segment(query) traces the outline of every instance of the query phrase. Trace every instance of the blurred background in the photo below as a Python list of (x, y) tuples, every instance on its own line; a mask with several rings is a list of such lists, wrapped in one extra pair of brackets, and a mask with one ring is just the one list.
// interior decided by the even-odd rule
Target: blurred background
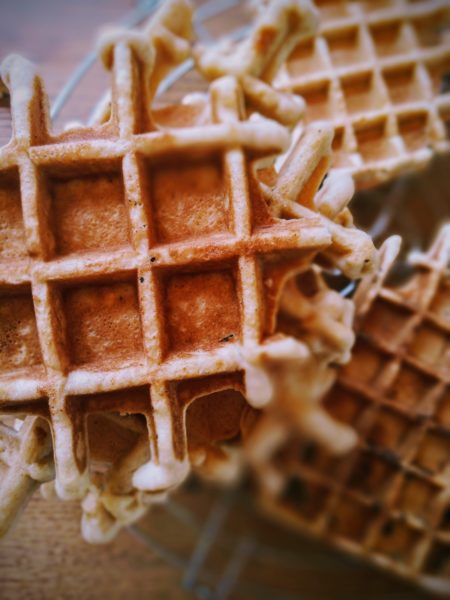
[[(15, 528), (0, 544), (0, 597), (4, 599), (79, 598), (87, 599), (120, 598), (147, 599), (224, 598), (313, 599), (420, 600), (429, 596), (385, 574), (300, 537), (259, 515), (248, 488), (224, 492), (193, 481), (164, 507), (156, 507), (134, 528), (123, 532), (108, 546), (89, 546), (80, 536), (80, 507), (74, 503), (42, 499), (38, 494), (32, 499)], [(93, 49), (97, 31), (103, 24), (119, 22), (138, 8), (144, 15), (152, 3), (129, 0), (77, 0), (1, 0), (0, 59), (14, 50), (37, 64), (52, 103)], [(378, 226), (378, 242), (393, 231), (408, 231), (405, 247), (426, 247), (439, 222), (449, 216), (449, 161), (444, 157), (434, 161), (426, 173), (412, 175), (376, 191), (360, 193), (353, 203), (357, 221), (369, 229), (378, 220), (381, 199), (386, 203), (395, 201), (395, 216)], [(60, 110), (55, 121), (58, 129), (68, 120), (86, 120), (107, 85), (109, 79), (97, 63), (89, 71)], [(209, 22), (212, 35), (224, 34), (242, 26), (249, 14), (243, 2), (233, 9), (226, 10)], [(195, 74), (189, 74), (166, 97), (170, 102), (184, 92), (203, 85)], [(8, 101), (2, 98), (0, 108), (0, 140), (3, 145), (8, 140), (10, 132)], [(432, 209), (424, 210), (424, 195), (431, 201)]]

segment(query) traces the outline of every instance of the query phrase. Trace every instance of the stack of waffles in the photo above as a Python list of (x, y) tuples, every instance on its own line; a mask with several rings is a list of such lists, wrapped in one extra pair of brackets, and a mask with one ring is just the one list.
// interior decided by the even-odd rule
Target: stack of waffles
[[(351, 110), (330, 121), (313, 119), (306, 84), (294, 82), (291, 68), (307, 48), (326, 48), (326, 37), (345, 36), (343, 54), (350, 60), (347, 39), (366, 39), (372, 29), (397, 19), (408, 40), (416, 40), (410, 29), (438, 10), (435, 2), (418, 2), (406, 18), (403, 4), (389, 2), (386, 11), (370, 10), (367, 3), (320, 3), (320, 12), (307, 0), (276, 0), (266, 3), (247, 39), (237, 45), (194, 50), (199, 69), (211, 80), (207, 94), (188, 96), (178, 104), (155, 108), (154, 97), (163, 78), (191, 53), (191, 10), (185, 0), (168, 0), (142, 31), (111, 30), (102, 36), (98, 52), (112, 79), (108, 105), (103, 104), (91, 126), (72, 125), (60, 134), (52, 133), (44, 87), (32, 64), (17, 56), (7, 57), (0, 72), (11, 99), (13, 135), (8, 145), (0, 149), (0, 355), (0, 474), (0, 527), (5, 530), (35, 487), (83, 503), (82, 533), (89, 542), (105, 542), (180, 485), (192, 470), (205, 478), (223, 482), (235, 481), (246, 465), (254, 470), (271, 505), (280, 501), (292, 462), (286, 446), (299, 437), (342, 464), (352, 465), (352, 448), (362, 446), (361, 429), (328, 406), (342, 382), (336, 365), (348, 362), (365, 313), (388, 293), (381, 286), (387, 259), (381, 261), (369, 236), (355, 227), (348, 206), (357, 184), (372, 184), (428, 160), (432, 150), (422, 153), (400, 144), (396, 116), (405, 114), (385, 101), (381, 112), (358, 115), (368, 131), (382, 119), (392, 125), (382, 141), (366, 136), (371, 147), (392, 143), (399, 149), (394, 161), (354, 152), (349, 141), (354, 121)], [(430, 304), (439, 303), (437, 320), (445, 321), (445, 292), (429, 298), (422, 285), (404, 300), (415, 324), (419, 316), (435, 328)], [(431, 88), (424, 110), (434, 125), (427, 130), (426, 145), (444, 138), (436, 124), (446, 97), (436, 99)], [(328, 272), (364, 282), (354, 300), (346, 299), (326, 283)], [(336, 81), (355, 76), (360, 91), (361, 70), (336, 70), (333, 61), (316, 76), (334, 91)], [(370, 42), (363, 42), (363, 72), (381, 79), (384, 63), (374, 71)], [(438, 503), (448, 490), (448, 480), (431, 477), (426, 481)], [(409, 58), (413, 70), (423, 70), (430, 54), (417, 45)], [(443, 263), (441, 252), (425, 276), (437, 286)], [(339, 140), (346, 140), (340, 151), (353, 167), (337, 169)], [(431, 340), (422, 353), (434, 364), (435, 342)], [(422, 527), (425, 540), (442, 539), (430, 528)], [(447, 38), (441, 33), (435, 50), (440, 58)], [(429, 419), (421, 418), (420, 432), (434, 431)], [(361, 373), (372, 368), (371, 357), (365, 353)], [(443, 374), (429, 398), (442, 393)], [(408, 457), (421, 446), (412, 435)], [(360, 355), (357, 341), (350, 366)], [(331, 46), (322, 60), (334, 59)], [(321, 516), (332, 516), (331, 504)]]

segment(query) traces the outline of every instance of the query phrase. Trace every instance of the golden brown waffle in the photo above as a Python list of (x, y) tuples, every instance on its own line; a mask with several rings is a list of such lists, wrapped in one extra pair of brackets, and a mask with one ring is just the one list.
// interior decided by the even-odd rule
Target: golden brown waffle
[[(82, 532), (85, 539), (92, 543), (108, 543), (123, 527), (140, 519), (153, 504), (166, 500), (168, 493), (150, 494), (136, 488), (133, 484), (133, 473), (149, 460), (148, 434), (144, 423), (137, 421), (129, 424), (122, 417), (112, 424), (111, 417), (102, 417), (104, 421), (99, 433), (98, 421), (91, 427), (90, 462), (92, 484), (82, 503)], [(198, 396), (193, 397), (191, 392), (187, 398), (181, 389), (179, 396), (180, 401), (189, 401), (185, 416), (189, 460), (194, 471), (204, 478), (222, 482), (235, 482), (242, 468), (242, 462), (239, 451), (240, 426), (243, 412), (247, 404), (243, 395), (243, 384), (235, 385), (240, 391), (231, 389), (231, 384), (228, 378), (223, 381), (227, 386), (225, 390), (208, 393), (209, 389), (216, 390), (219, 386), (217, 381), (211, 381), (197, 391)], [(121, 443), (119, 453), (116, 446), (118, 439)]]
[(54, 477), (52, 448), (50, 432), (46, 421), (38, 417), (28, 417), (22, 422), (0, 423), (0, 537), (5, 534), (24, 505), (39, 483), (47, 481)]
[(357, 340), (350, 363), (340, 369), (337, 382), (325, 399), (325, 406), (333, 417), (355, 428), (359, 435), (358, 447), (345, 458), (334, 458), (315, 445), (294, 438), (271, 462), (270, 469), (276, 471), (280, 485), (276, 491), (267, 488), (263, 503), (270, 512), (306, 533), (324, 540), (357, 556), (436, 591), (449, 594), (450, 588), (450, 538), (449, 521), (450, 499), (450, 422), (449, 418), (450, 348), (450, 291), (447, 267), (450, 259), (450, 225), (442, 229), (428, 254), (415, 254), (411, 260), (415, 275), (401, 287), (387, 287), (383, 281), (398, 249), (398, 241), (392, 239), (384, 248), (382, 267), (377, 277), (368, 279), (360, 288), (355, 299), (357, 308)]
[[(146, 415), (152, 459), (133, 475), (134, 485), (146, 491), (162, 491), (181, 481), (188, 469), (180, 389), (193, 387), (184, 394), (194, 399), (198, 387), (215, 388), (208, 378), (218, 377), (218, 391), (224, 387), (223, 376), (239, 367), (232, 349), (237, 344), (270, 335), (278, 290), (276, 281), (265, 299), (263, 279), (280, 270), (283, 264), (307, 265), (319, 250), (336, 245), (335, 230), (330, 231), (322, 217), (312, 215), (287, 221), (270, 216), (250, 168), (250, 159), (283, 150), (288, 140), (283, 128), (266, 120), (243, 122), (238, 119), (239, 86), (232, 78), (216, 81), (210, 93), (212, 123), (202, 127), (191, 127), (189, 108), (181, 107), (164, 116), (173, 127), (157, 128), (147, 107), (152, 53), (139, 36), (124, 34), (105, 43), (104, 60), (113, 70), (113, 98), (110, 122), (100, 127), (73, 129), (57, 137), (50, 134), (44, 90), (30, 63), (12, 56), (2, 66), (2, 76), (11, 93), (14, 134), (10, 143), (1, 150), (2, 180), (6, 242), (1, 269), (3, 329), (2, 411), (29, 414), (48, 406), (53, 433), (58, 493), (63, 497), (82, 497), (88, 485), (85, 415), (109, 412)], [(348, 238), (337, 241), (338, 250), (362, 261), (361, 268), (372, 259), (373, 246), (361, 248), (356, 230), (336, 225)], [(313, 188), (318, 186), (317, 174), (311, 178)]]
[[(308, 268), (316, 255), (356, 277), (370, 270), (376, 253), (369, 238), (353, 227), (347, 208), (349, 186), (334, 179), (336, 192), (327, 184), (316, 194), (329, 165), (332, 133), (325, 127), (311, 127), (299, 141), (279, 173), (267, 167), (267, 158), (286, 149), (289, 139), (286, 129), (264, 118), (241, 120), (242, 92), (237, 78), (227, 77), (213, 82), (208, 99), (208, 120), (199, 119), (195, 107), (181, 105), (155, 111), (149, 108), (156, 85), (165, 69), (153, 27), (145, 34), (112, 32), (103, 40), (102, 57), (113, 78), (110, 119), (100, 126), (72, 128), (59, 136), (51, 133), (43, 84), (30, 64), (17, 56), (4, 61), (1, 75), (11, 94), (13, 133), (11, 142), (0, 150), (2, 217), (5, 223), (5, 242), (0, 269), (2, 360), (0, 413), (21, 416), (40, 414), (49, 418), (54, 444), (57, 493), (64, 498), (83, 498), (90, 487), (84, 506), (93, 539), (105, 539), (113, 529), (135, 517), (144, 505), (178, 484), (188, 473), (190, 459), (198, 469), (226, 476), (230, 465), (228, 454), (216, 444), (237, 434), (243, 405), (244, 377), (240, 347), (261, 345), (275, 332), (278, 306), (287, 279)], [(138, 440), (115, 427), (109, 415), (143, 415)], [(170, 52), (172, 37), (162, 45), (171, 65), (185, 55), (184, 29), (173, 28), (182, 36), (181, 52)], [(105, 473), (101, 473), (97, 437), (106, 441)], [(216, 414), (214, 402), (231, 403)], [(263, 158), (264, 174), (256, 174)]]
[[(274, 0), (264, 11), (254, 31), (237, 47), (227, 38), (222, 39), (216, 48), (207, 47), (197, 44), (192, 51), (202, 74), (210, 81), (229, 74), (238, 79), (246, 101), (245, 106), (249, 115), (253, 110), (286, 125), (293, 125), (302, 117), (304, 110), (304, 101), (300, 96), (275, 90), (269, 83), (285, 59), (299, 42), (309, 37), (316, 31), (318, 22), (317, 13), (310, 0)], [(205, 99), (206, 81), (198, 73), (196, 78), (187, 85), (188, 94), (181, 92), (182, 103), (194, 105), (199, 113), (208, 113), (209, 106)], [(102, 123), (109, 118), (111, 95), (108, 90), (96, 106), (91, 116), (90, 124)], [(247, 20), (245, 6), (235, 6), (233, 12), (238, 15), (237, 23), (242, 24), (242, 19)], [(146, 39), (153, 39), (158, 28), (147, 26), (145, 34)], [(168, 16), (157, 21), (170, 22), (170, 10)], [(156, 84), (151, 87), (156, 89)], [(221, 33), (223, 38), (223, 27)]]
[[(325, 386), (331, 385), (329, 364), (347, 359), (353, 336), (351, 328), (352, 306), (320, 281), (315, 283), (315, 273), (308, 271), (311, 257), (290, 253), (264, 266), (263, 289), (266, 322), (261, 337), (250, 337), (235, 345), (229, 335), (222, 339), (227, 345), (227, 360), (235, 367), (220, 375), (180, 382), (176, 386), (177, 401), (184, 416), (189, 460), (196, 472), (209, 479), (228, 481), (238, 475), (242, 464), (240, 434), (254, 414), (252, 407), (267, 410), (272, 416), (280, 414), (284, 433), (289, 420), (288, 429), (300, 429), (324, 441), (324, 430), (333, 434), (333, 444), (326, 445), (341, 454), (354, 443), (354, 435), (347, 427), (337, 424), (324, 413), (319, 403)], [(331, 130), (313, 127), (298, 142), (281, 172), (265, 171), (263, 192), (273, 213), (284, 218), (316, 219), (324, 225), (330, 236), (330, 244), (322, 253), (322, 260), (329, 261), (354, 278), (372, 268), (374, 257), (373, 245), (366, 236), (351, 226), (346, 206), (352, 195), (353, 187), (350, 175), (331, 174), (317, 194), (317, 188), (325, 173), (331, 157)], [(83, 531), (87, 540), (97, 542), (108, 541), (122, 526), (139, 518), (153, 498), (136, 488), (131, 477), (142, 458), (145, 448), (142, 441), (127, 454), (121, 457), (103, 486), (92, 489), (84, 502)], [(295, 288), (294, 279), (306, 270), (301, 277), (307, 288), (303, 297)], [(261, 447), (260, 440), (253, 438), (253, 455)], [(289, 386), (283, 385), (289, 371), (292, 375)], [(259, 221), (264, 213), (255, 216)], [(267, 449), (266, 437), (262, 446)]]
[[(317, 223), (275, 224), (246, 236), (244, 231), (234, 236), (234, 217), (240, 230), (250, 229), (249, 196), (240, 196), (227, 186), (227, 177), (241, 175), (241, 187), (246, 185), (242, 150), (231, 152), (233, 165), (221, 167), (220, 159), (231, 146), (263, 153), (281, 149), (287, 140), (284, 131), (275, 124), (216, 124), (210, 127), (145, 133), (145, 124), (132, 111), (139, 81), (125, 78), (139, 68), (139, 58), (128, 42), (115, 45), (116, 93), (112, 121), (99, 130), (73, 130), (53, 139), (41, 125), (47, 122), (42, 86), (27, 62), (13, 57), (3, 64), (3, 76), (11, 90), (15, 137), (2, 151), (2, 180), (5, 208), (5, 219), (11, 219), (2, 270), (3, 354), (2, 398), (10, 407), (45, 398), (51, 414), (60, 495), (78, 497), (86, 487), (86, 448), (82, 415), (99, 411), (138, 412), (147, 416), (150, 431), (165, 432), (154, 440), (153, 457), (164, 456), (177, 473), (160, 469), (162, 480), (158, 481), (158, 469), (150, 478), (156, 488), (169, 486), (186, 473), (183, 446), (173, 440), (183, 435), (169, 415), (177, 412), (168, 381), (228, 370), (222, 358), (225, 336), (241, 337), (237, 255), (248, 251), (270, 254), (275, 245), (284, 250), (299, 248), (304, 256), (328, 243), (328, 232)], [(256, 258), (243, 259), (242, 269), (255, 267)], [(184, 162), (178, 153), (191, 149)], [(154, 218), (150, 219), (150, 193)], [(203, 308), (209, 298), (211, 309)], [(152, 379), (151, 402), (148, 385)]]
[(450, 7), (447, 1), (425, 0), (417, 2), (390, 0), (382, 2), (346, 2), (325, 0), (317, 3), (321, 13), (321, 25), (317, 37), (298, 46), (286, 63), (276, 82), (276, 88), (300, 94), (306, 102), (305, 121), (327, 120), (333, 123), (335, 132), (334, 143), (334, 166), (348, 169), (353, 174), (358, 188), (369, 187), (425, 165), (435, 151), (449, 151), (450, 96), (446, 75), (450, 70)]
[(196, 47), (195, 54), (197, 64), (201, 72), (210, 80), (226, 75), (233, 75), (239, 79), (249, 107), (269, 117), (274, 118), (287, 125), (294, 125), (303, 115), (304, 103), (301, 98), (292, 94), (283, 94), (273, 88), (270, 83), (287, 57), (300, 42), (310, 37), (316, 32), (318, 24), (317, 12), (309, 0), (276, 0), (267, 3), (260, 12), (257, 22), (247, 38), (237, 45), (226, 39), (213, 48)]
[[(275, 407), (284, 402), (283, 392), (276, 383), (269, 398), (248, 392), (249, 356), (263, 356), (275, 346), (291, 348), (295, 336), (304, 341), (302, 348), (308, 355), (308, 363), (291, 361), (291, 367), (304, 369), (327, 364), (332, 360), (342, 359), (353, 337), (347, 318), (340, 333), (335, 298), (329, 299), (323, 288), (321, 297), (309, 301), (312, 305), (316, 300), (321, 307), (320, 319), (312, 320), (313, 306), (305, 303), (304, 314), (290, 316), (308, 322), (309, 336), (300, 328), (296, 331), (279, 329), (277, 315), (280, 309), (290, 312), (288, 305), (294, 301), (290, 283), (297, 273), (308, 267), (310, 259), (290, 253), (282, 261), (276, 260), (266, 271), (264, 290), (267, 322), (264, 327), (266, 341), (261, 345), (250, 339), (243, 344), (230, 344), (233, 340), (227, 337), (228, 358), (239, 372), (179, 383), (176, 390), (178, 402), (185, 414), (186, 432), (189, 459), (194, 469), (203, 477), (224, 481), (235, 478), (241, 467), (239, 438), (242, 420), (249, 407), (247, 401), (259, 407), (268, 402)], [(353, 185), (348, 175), (336, 174), (329, 177), (317, 194), (316, 190), (326, 171), (331, 157), (331, 131), (325, 127), (313, 127), (299, 141), (289, 160), (281, 172), (265, 171), (264, 177), (267, 181), (263, 189), (273, 214), (290, 218), (318, 219), (330, 234), (330, 244), (324, 252), (322, 258), (341, 268), (350, 276), (356, 277), (372, 267), (374, 256), (373, 245), (367, 237), (347, 223), (348, 216), (346, 206), (353, 192)], [(110, 479), (101, 489), (93, 489), (84, 503), (83, 532), (88, 541), (108, 541), (120, 527), (139, 518), (153, 498), (134, 487), (130, 476), (137, 466), (143, 447), (141, 443), (140, 448), (133, 448), (129, 456), (122, 456)], [(321, 412), (312, 389), (308, 399), (297, 394), (296, 401), (290, 408), (289, 416), (298, 427), (317, 433), (318, 416)], [(353, 443), (353, 435), (347, 443), (343, 438), (349, 434), (341, 427), (335, 430), (335, 447), (341, 442), (341, 447)], [(321, 335), (328, 342), (314, 348), (314, 339)], [(271, 340), (270, 332), (280, 331), (279, 339)], [(323, 380), (323, 371), (314, 378)], [(285, 202), (282, 207), (279, 202), (282, 196)], [(265, 205), (261, 203), (258, 210), (263, 210)], [(263, 214), (254, 217), (261, 220)], [(312, 418), (306, 423), (306, 415)]]
[[(255, 3), (259, 14), (249, 38), (234, 46), (205, 49), (198, 59), (199, 68), (209, 77), (238, 69), (241, 76), (254, 76), (255, 66), (260, 67), (262, 79), (281, 92), (293, 92), (306, 102), (305, 113), (298, 126), (317, 121), (328, 121), (334, 125), (334, 166), (348, 170), (354, 177), (358, 188), (371, 187), (405, 172), (424, 166), (435, 152), (449, 151), (450, 96), (448, 82), (450, 67), (450, 6), (446, 0), (354, 0), (320, 0), (316, 2), (320, 15), (320, 27), (315, 36), (311, 5), (307, 2), (281, 2), (269, 1)], [(284, 27), (283, 17), (288, 6), (292, 12), (295, 5), (303, 11), (309, 10), (311, 26), (303, 31), (303, 37), (277, 74), (272, 67), (280, 63), (271, 61), (277, 38), (266, 40), (268, 14), (272, 16), (271, 32)], [(263, 39), (268, 46), (260, 44)]]

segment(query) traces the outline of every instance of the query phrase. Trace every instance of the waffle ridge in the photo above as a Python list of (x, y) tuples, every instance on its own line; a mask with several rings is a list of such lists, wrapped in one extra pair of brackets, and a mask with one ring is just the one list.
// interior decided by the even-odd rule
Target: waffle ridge
[[(188, 472), (183, 428), (173, 389), (176, 381), (227, 373), (239, 368), (229, 347), (238, 339), (257, 340), (264, 330), (259, 290), (258, 256), (279, 252), (299, 251), (305, 261), (330, 243), (330, 234), (318, 218), (279, 223), (268, 215), (261, 227), (251, 222), (255, 200), (244, 155), (264, 155), (283, 150), (288, 138), (283, 128), (272, 122), (239, 121), (237, 83), (228, 77), (212, 85), (211, 102), (215, 122), (203, 127), (157, 129), (144, 106), (150, 99), (140, 75), (149, 69), (137, 49), (141, 41), (125, 34), (111, 46), (114, 96), (110, 121), (97, 128), (75, 128), (56, 136), (51, 135), (45, 93), (32, 65), (15, 56), (3, 63), (2, 75), (11, 92), (14, 135), (10, 143), (1, 150), (3, 184), (14, 189), (20, 201), (28, 254), (2, 261), (1, 272), (2, 298), (6, 315), (18, 298), (23, 304), (24, 320), (4, 334), (17, 351), (1, 376), (2, 413), (22, 414), (44, 411), (52, 423), (58, 492), (63, 497), (82, 497), (88, 486), (86, 439), (82, 406), (91, 412), (139, 413), (146, 415), (153, 461), (134, 474), (137, 487), (158, 491), (178, 483)], [(152, 164), (158, 165), (154, 186), (161, 181), (169, 198), (175, 197), (174, 174), (183, 179), (183, 169), (178, 162), (175, 171), (170, 161), (189, 149), (196, 149), (186, 162), (202, 173), (204, 157), (224, 155), (223, 178), (231, 206), (228, 212), (232, 223), (228, 231), (201, 231), (196, 238), (171, 241), (156, 227), (145, 190)], [(219, 286), (225, 298), (218, 319), (224, 329), (216, 339), (208, 329), (200, 340), (203, 307), (180, 301), (204, 285), (220, 304)], [(69, 204), (92, 193), (108, 205), (102, 214), (91, 205), (74, 212)], [(79, 229), (65, 245), (57, 238), (63, 224), (69, 232)], [(164, 313), (165, 326), (158, 311), (164, 300), (174, 305), (173, 315)], [(216, 158), (206, 166), (207, 177), (216, 185)], [(92, 220), (95, 225), (106, 224), (100, 235), (90, 229)], [(224, 193), (219, 189), (206, 199), (216, 202)], [(29, 353), (37, 341), (42, 353)], [(171, 229), (184, 230), (181, 218)], [(92, 245), (106, 245), (105, 251), (92, 250)], [(87, 210), (93, 210), (91, 221), (83, 219)], [(186, 319), (194, 333), (180, 326)]]

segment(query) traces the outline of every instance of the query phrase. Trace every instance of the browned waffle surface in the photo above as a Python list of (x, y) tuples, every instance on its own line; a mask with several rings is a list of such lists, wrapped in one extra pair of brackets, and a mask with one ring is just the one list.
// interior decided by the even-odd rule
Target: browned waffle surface
[[(73, 128), (58, 136), (51, 133), (43, 84), (28, 61), (12, 56), (3, 65), (2, 76), (10, 91), (14, 132), (10, 143), (1, 149), (1, 175), (5, 246), (0, 269), (2, 323), (1, 412), (19, 415), (41, 414), (50, 420), (53, 434), (58, 493), (64, 497), (83, 497), (89, 482), (89, 447), (85, 416), (100, 413), (145, 415), (147, 430), (147, 462), (133, 475), (136, 487), (156, 493), (173, 486), (185, 476), (188, 468), (184, 412), (191, 401), (228, 388), (242, 390), (242, 378), (236, 348), (239, 343), (258, 343), (273, 332), (274, 313), (283, 275), (283, 265), (306, 264), (332, 241), (329, 228), (341, 228), (312, 211), (290, 219), (275, 218), (268, 212), (251, 161), (284, 150), (289, 139), (285, 130), (273, 121), (240, 121), (238, 83), (230, 77), (214, 82), (209, 100), (212, 119), (201, 125), (189, 107), (179, 106), (165, 112), (165, 127), (157, 128), (158, 115), (147, 109), (151, 98), (147, 83), (158, 63), (146, 59), (150, 51), (140, 36), (125, 33), (107, 38), (102, 49), (105, 63), (113, 72), (113, 96), (110, 120), (94, 128)], [(346, 255), (354, 259), (354, 251), (338, 235), (337, 248), (343, 242)], [(366, 245), (358, 257), (366, 267), (365, 250), (374, 250)], [(315, 187), (314, 163), (309, 160)]]
[(265, 498), (270, 510), (307, 532), (439, 592), (450, 593), (450, 546), (449, 523), (450, 495), (450, 423), (449, 416), (450, 288), (446, 271), (450, 254), (450, 228), (443, 228), (429, 254), (414, 256), (415, 273), (408, 283), (400, 287), (381, 287), (377, 292), (373, 281), (358, 293), (359, 319), (357, 340), (350, 363), (340, 370), (337, 382), (325, 400), (326, 407), (334, 417), (356, 428), (360, 439), (357, 449), (344, 459), (334, 459), (315, 446), (297, 441), (287, 445), (272, 463), (285, 480), (284, 491), (277, 497)]
[(11, 419), (0, 422), (0, 537), (8, 530), (17, 514), (34, 491), (38, 484), (54, 478), (51, 437), (47, 424), (42, 418), (29, 417), (22, 422)]
[[(286, 93), (292, 92), (299, 102), (296, 113), (289, 122), (301, 129), (305, 122), (330, 121), (334, 128), (334, 166), (347, 169), (354, 176), (358, 189), (373, 187), (398, 175), (424, 166), (436, 152), (448, 152), (448, 129), (450, 101), (448, 86), (450, 51), (449, 4), (444, 0), (411, 0), (365, 1), (325, 0), (316, 2), (317, 11), (308, 0), (287, 1), (278, 3), (272, 2), (254, 3), (258, 16), (248, 36), (234, 46), (223, 42), (212, 48), (199, 49), (197, 59), (200, 70), (209, 78), (228, 72), (241, 75), (251, 109), (256, 87), (260, 90), (271, 81), (281, 95), (272, 92), (272, 106), (284, 96), (286, 119), (289, 106), (295, 107), (295, 98), (288, 101)], [(286, 54), (277, 46), (279, 33), (289, 31), (289, 26), (296, 18), (302, 23), (291, 38), (291, 51), (285, 46)], [(259, 84), (255, 87), (255, 77), (260, 77)]]
[(336, 166), (347, 168), (352, 172), (359, 188), (369, 187), (396, 176), (402, 172), (423, 166), (431, 157), (433, 151), (448, 150), (448, 124), (450, 116), (450, 97), (448, 91), (448, 74), (450, 67), (449, 2), (431, 0), (413, 1), (401, 0), (348, 2), (337, 0), (316, 1), (320, 14), (320, 26), (318, 35), (301, 43), (287, 60), (284, 71), (279, 74), (277, 85), (282, 89), (292, 91), (302, 96), (306, 103), (305, 121), (328, 120), (334, 124), (335, 133), (334, 144)]

